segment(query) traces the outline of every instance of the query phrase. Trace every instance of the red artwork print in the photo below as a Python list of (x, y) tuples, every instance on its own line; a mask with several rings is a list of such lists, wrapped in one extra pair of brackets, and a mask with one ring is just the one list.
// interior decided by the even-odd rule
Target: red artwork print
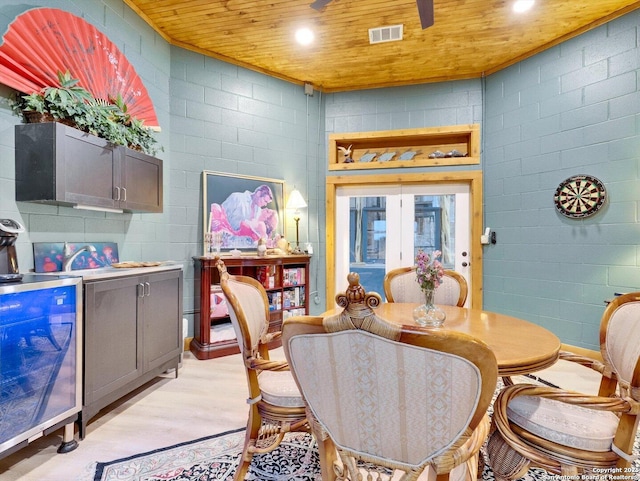
[(50, 8), (34, 8), (20, 14), (10, 23), (0, 46), (0, 82), (25, 94), (37, 92), (48, 86), (60, 86), (56, 73), (69, 71), (72, 77), (79, 80), (79, 85), (89, 91), (95, 98), (107, 100), (121, 95), (131, 116), (144, 121), (145, 126), (156, 127), (158, 122), (152, 102), (139, 76), (122, 52), (100, 31), (83, 19), (61, 10)]

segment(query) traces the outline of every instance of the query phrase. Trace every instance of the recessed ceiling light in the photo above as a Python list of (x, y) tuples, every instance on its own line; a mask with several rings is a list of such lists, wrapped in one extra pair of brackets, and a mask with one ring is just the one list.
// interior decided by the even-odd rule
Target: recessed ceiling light
[(302, 45), (308, 45), (313, 42), (314, 38), (313, 32), (308, 28), (301, 28), (296, 31), (295, 37), (297, 42)]
[(535, 2), (535, 0), (516, 0), (516, 1), (513, 6), (513, 10), (518, 13), (522, 13), (527, 11), (530, 10), (533, 6)]

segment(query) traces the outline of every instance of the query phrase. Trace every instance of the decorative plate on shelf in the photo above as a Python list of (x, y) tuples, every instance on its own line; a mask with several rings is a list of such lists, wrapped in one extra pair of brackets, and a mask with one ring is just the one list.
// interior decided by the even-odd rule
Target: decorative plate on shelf
[(378, 159), (379, 162), (383, 162), (390, 161), (396, 154), (396, 152), (386, 152), (382, 154), (381, 154)]
[(363, 154), (359, 161), (362, 162), (371, 162), (377, 155), (377, 153), (371, 153), (365, 152), (367, 153)]
[(399, 160), (413, 160), (413, 159), (416, 155), (420, 153), (420, 151), (415, 151), (409, 150), (403, 153), (399, 156)]
[(606, 190), (604, 184), (598, 179), (589, 175), (576, 175), (566, 179), (560, 183), (554, 194), (554, 200), (555, 206), (559, 213), (570, 218), (584, 218), (595, 214), (604, 204), (606, 200)]

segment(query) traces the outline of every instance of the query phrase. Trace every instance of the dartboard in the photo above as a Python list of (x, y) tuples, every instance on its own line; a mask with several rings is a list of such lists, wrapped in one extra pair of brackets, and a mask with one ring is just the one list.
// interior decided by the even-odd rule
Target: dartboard
[(576, 175), (569, 178), (560, 183), (555, 192), (554, 197), (555, 206), (558, 211), (565, 216), (571, 218), (582, 218), (590, 216), (596, 213), (604, 204), (606, 200), (606, 190), (603, 183), (598, 179), (592, 176), (586, 175)]

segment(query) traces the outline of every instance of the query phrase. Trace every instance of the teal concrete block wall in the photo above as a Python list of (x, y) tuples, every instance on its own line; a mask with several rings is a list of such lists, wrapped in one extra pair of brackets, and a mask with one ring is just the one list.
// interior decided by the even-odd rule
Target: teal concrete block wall
[(97, 0), (78, 2), (65, 0), (51, 1), (17, 1), (5, 0), (0, 7), (0, 22), (7, 23), (13, 18), (11, 14), (18, 6), (23, 12), (28, 6), (58, 8), (83, 18), (105, 34), (125, 55), (143, 81), (153, 102), (162, 130), (156, 137), (165, 150), (157, 155), (163, 159), (164, 175), (164, 214), (118, 214), (84, 211), (76, 209), (15, 201), (14, 126), (20, 120), (12, 114), (7, 99), (14, 92), (4, 85), (0, 86), (0, 217), (16, 219), (25, 225), (27, 231), (18, 238), (17, 247), (20, 269), (24, 272), (34, 269), (32, 242), (88, 242), (107, 241), (118, 242), (121, 259), (144, 260), (183, 259), (175, 258), (169, 212), (172, 202), (170, 184), (171, 159), (169, 101), (170, 50), (168, 44), (120, 0), (101, 1)]
[[(486, 247), (484, 253), (484, 308), (527, 319), (550, 329), (568, 344), (598, 350), (598, 328), (606, 301), (616, 293), (640, 289), (638, 205), (640, 198), (639, 162), (640, 138), (638, 119), (640, 100), (637, 72), (640, 52), (637, 43), (640, 15), (632, 13), (488, 77), (486, 81), (483, 166), (485, 177), (485, 224), (497, 233), (497, 244)], [(554, 190), (563, 179), (576, 174), (594, 175), (606, 184), (609, 198), (607, 205), (593, 217), (581, 220), (568, 219), (557, 212), (553, 202)]]
[[(84, 18), (106, 34), (128, 58), (143, 81), (152, 99), (162, 128), (157, 138), (165, 150), (158, 155), (164, 160), (164, 212), (160, 214), (115, 214), (74, 210), (70, 208), (15, 202), (15, 184), (13, 128), (19, 121), (11, 112), (7, 100), (13, 91), (0, 85), (0, 216), (17, 219), (25, 225), (27, 232), (20, 236), (17, 247), (22, 272), (33, 268), (32, 243), (48, 241), (111, 241), (119, 243), (121, 259), (144, 260), (176, 260), (185, 265), (184, 307), (191, 322), (194, 305), (192, 256), (202, 254), (202, 211), (201, 172), (209, 170), (286, 180), (286, 193), (297, 187), (310, 204), (300, 223), (301, 243), (312, 242), (315, 253), (321, 253), (322, 244), (318, 229), (319, 222), (323, 224), (324, 173), (316, 175), (324, 117), (320, 94), (305, 96), (303, 87), (285, 82), (178, 48), (173, 48), (120, 0), (94, 0), (83, 2), (60, 0), (35, 2), (7, 1), (0, 8), (0, 22), (9, 23), (13, 18), (16, 6), (59, 8)], [(324, 304), (317, 296), (317, 284), (324, 276), (317, 272), (312, 279), (312, 309), (323, 310)], [(289, 218), (285, 234), (291, 241), (295, 238), (293, 221)], [(315, 255), (311, 264), (324, 266)]]
[(404, 129), (475, 123), (480, 123), (482, 119), (482, 92), (480, 79), (391, 88), (328, 94), (326, 100), (326, 133), (334, 133)]
[[(0, 22), (9, 22), (8, 10), (18, 5), (50, 6), (81, 16), (103, 31), (125, 53), (142, 78), (155, 105), (162, 129), (158, 138), (166, 150), (159, 155), (164, 161), (164, 212), (160, 214), (110, 214), (78, 211), (68, 208), (15, 202), (13, 126), (18, 122), (5, 102), (12, 91), (0, 85), (0, 217), (16, 218), (28, 227), (17, 243), (22, 270), (33, 268), (32, 241), (118, 241), (122, 258), (136, 260), (171, 259), (185, 263), (185, 311), (194, 312), (192, 256), (202, 253), (201, 172), (207, 170), (284, 179), (287, 193), (295, 187), (301, 190), (309, 205), (300, 225), (300, 241), (313, 243), (311, 312), (316, 314), (324, 309), (325, 181), (327, 174), (327, 137), (330, 133), (402, 129), (472, 123), (481, 123), (482, 164), (485, 192), (485, 224), (497, 232), (498, 244), (484, 248), (484, 300), (485, 308), (516, 315), (554, 330), (565, 343), (597, 349), (597, 328), (605, 301), (615, 292), (639, 288), (638, 212), (640, 180), (638, 170), (640, 93), (637, 86), (639, 13), (627, 15), (483, 79), (307, 96), (301, 87), (169, 45), (120, 0), (54, 1), (5, 0), (0, 8)], [(604, 210), (591, 219), (573, 221), (556, 214), (551, 197), (560, 180), (578, 173), (594, 174), (606, 184), (610, 199)], [(288, 239), (295, 237), (291, 220), (285, 229)], [(411, 170), (417, 172), (447, 169), (442, 167)]]
[[(170, 173), (173, 204), (170, 209), (173, 235), (180, 237), (181, 249), (177, 254), (182, 260), (203, 254), (202, 174), (203, 170), (285, 180), (285, 197), (294, 187), (300, 190), (308, 205), (300, 220), (300, 239), (303, 249), (305, 243), (312, 242), (314, 253), (311, 269), (311, 312), (318, 313), (325, 309), (316, 294), (324, 291), (324, 265), (321, 260), (325, 242), (320, 240), (318, 218), (324, 216), (324, 178), (314, 174), (317, 170), (319, 151), (319, 126), (323, 124), (320, 93), (306, 96), (302, 85), (296, 85), (179, 48), (171, 48), (171, 156), (174, 161)], [(188, 319), (192, 319), (193, 310), (199, 307), (193, 292), (193, 266), (190, 261), (186, 266), (185, 289), (192, 297), (184, 304)], [(292, 213), (285, 212), (285, 235), (290, 242), (296, 241)]]

